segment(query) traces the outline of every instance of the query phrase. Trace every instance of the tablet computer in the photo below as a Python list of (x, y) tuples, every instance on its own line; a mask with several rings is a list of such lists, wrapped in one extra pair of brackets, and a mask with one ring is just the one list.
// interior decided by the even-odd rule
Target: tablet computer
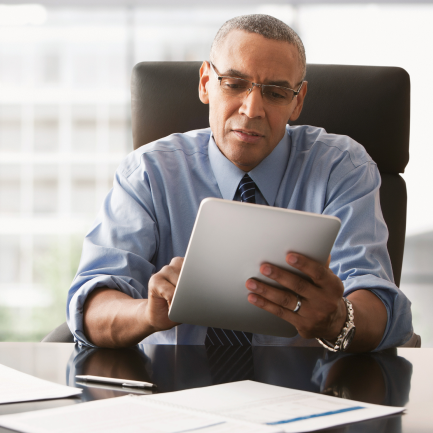
[(291, 251), (305, 255), (325, 265), (340, 227), (340, 220), (335, 217), (254, 204), (211, 198), (202, 200), (195, 222), (169, 313), (169, 318), (176, 322), (284, 337), (292, 337), (298, 334), (294, 326), (280, 318), (249, 303), (247, 297), (249, 292), (245, 285), (247, 279), (254, 278), (278, 287), (276, 282), (262, 275), (259, 270), (261, 264), (267, 262), (302, 275), (298, 270), (289, 266), (285, 260), (287, 253)]

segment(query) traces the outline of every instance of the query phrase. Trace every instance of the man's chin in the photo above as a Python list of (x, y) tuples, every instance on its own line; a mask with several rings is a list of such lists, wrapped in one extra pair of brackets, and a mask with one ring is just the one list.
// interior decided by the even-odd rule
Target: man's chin
[(262, 146), (260, 145), (244, 142), (235, 138), (234, 134), (229, 134), (223, 142), (221, 146), (216, 142), (218, 148), (225, 157), (240, 169), (247, 172), (251, 170), (261, 162), (267, 155), (261, 154)]
[(235, 165), (242, 170), (246, 172), (250, 171), (260, 163), (262, 159), (258, 158), (260, 157), (254, 158), (252, 154), (251, 156), (251, 151), (247, 155), (237, 154), (232, 154), (226, 155), (227, 159), (228, 159)]

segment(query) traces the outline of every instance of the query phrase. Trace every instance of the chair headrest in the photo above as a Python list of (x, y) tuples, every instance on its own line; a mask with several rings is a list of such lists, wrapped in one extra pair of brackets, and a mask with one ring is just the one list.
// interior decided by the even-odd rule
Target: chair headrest
[[(382, 173), (403, 173), (409, 158), (410, 96), (410, 81), (408, 73), (403, 69), (395, 67), (382, 67), (308, 64), (307, 69), (308, 92), (300, 118), (291, 125), (307, 124), (325, 128), (330, 133), (348, 135), (363, 145), (376, 163)], [(141, 62), (134, 67), (131, 85), (132, 122), (134, 149), (175, 132), (184, 132), (209, 126), (209, 110), (207, 105), (202, 104), (198, 97), (198, 87), (200, 62)]]

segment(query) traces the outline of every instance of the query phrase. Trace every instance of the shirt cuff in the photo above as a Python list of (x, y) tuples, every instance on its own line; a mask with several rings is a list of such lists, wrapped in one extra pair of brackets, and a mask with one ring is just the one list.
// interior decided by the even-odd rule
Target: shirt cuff
[(400, 289), (394, 283), (372, 275), (364, 275), (353, 278), (349, 278), (343, 282), (345, 288), (344, 295), (347, 296), (357, 290), (369, 290), (375, 294), (383, 303), (387, 312), (387, 324), (381, 341), (374, 351), (378, 351), (392, 347), (397, 347), (403, 344), (410, 338), (413, 333), (411, 309), (411, 303)]

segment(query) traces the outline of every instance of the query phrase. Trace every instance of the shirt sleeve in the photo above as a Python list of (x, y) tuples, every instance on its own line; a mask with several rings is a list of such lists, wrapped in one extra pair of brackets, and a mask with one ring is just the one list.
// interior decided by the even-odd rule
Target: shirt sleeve
[(394, 283), (391, 263), (387, 249), (388, 231), (381, 211), (379, 191), (381, 180), (376, 164), (368, 160), (337, 179), (331, 178), (328, 184), (327, 202), (323, 213), (336, 216), (341, 219), (341, 228), (331, 253), (331, 269), (343, 282), (345, 289), (345, 296), (359, 289), (365, 289), (370, 290), (378, 296), (385, 305), (387, 313), (387, 325), (382, 339), (376, 350), (399, 346), (407, 341), (413, 335), (411, 308), (411, 303)]
[(147, 282), (155, 271), (155, 267), (151, 261), (158, 247), (158, 234), (155, 214), (152, 202), (150, 189), (145, 179), (136, 189), (121, 173), (117, 172), (114, 181), (113, 188), (107, 196), (99, 213), (92, 227), (85, 238), (80, 264), (74, 280), (69, 290), (67, 304), (67, 319), (69, 327), (74, 336), (76, 342), (82, 345), (95, 346), (85, 338), (83, 330), (83, 307), (87, 297), (95, 288), (105, 287), (121, 291), (135, 299), (147, 298)]

